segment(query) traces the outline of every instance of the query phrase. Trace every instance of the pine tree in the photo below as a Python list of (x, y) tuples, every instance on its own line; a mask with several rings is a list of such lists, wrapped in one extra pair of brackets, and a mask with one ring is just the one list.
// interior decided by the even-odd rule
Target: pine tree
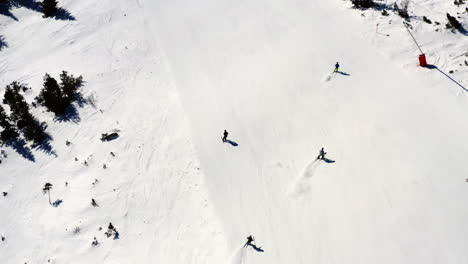
[(63, 114), (68, 104), (66, 101), (57, 81), (48, 74), (44, 75), (44, 81), (43, 88), (38, 96), (36, 97), (36, 101), (40, 104), (45, 106), (49, 110), (55, 113), (57, 116)]
[(4, 130), (0, 132), (0, 142), (5, 142), (13, 138), (15, 138), (19, 135), (15, 127), (7, 115), (3, 107), (0, 104), (0, 125), (3, 129)]
[(410, 16), (409, 17), (408, 9), (409, 1), (405, 1), (401, 2), (401, 7), (399, 7), (397, 3), (396, 4), (395, 2), (393, 7), (397, 14), (401, 17), (407, 20), (408, 20)]
[(3, 103), (8, 104), (11, 110), (11, 114), (10, 117), (13, 122), (17, 122), (21, 120), (25, 116), (30, 115), (29, 110), (29, 106), (20, 92), (25, 86), (17, 82), (10, 83), (12, 84), (6, 86)]
[(369, 8), (373, 6), (375, 4), (373, 0), (351, 0), (351, 1), (356, 8)]
[(454, 27), (454, 28), (459, 30), (462, 29), (462, 25), (460, 23), (456, 18), (452, 16), (448, 13), (447, 14), (447, 18), (449, 22), (449, 24), (447, 24), (452, 26), (450, 27)]
[(50, 111), (54, 112), (56, 116), (60, 116), (65, 112), (67, 108), (77, 97), (78, 93), (78, 89), (82, 86), (83, 82), (82, 75), (77, 78), (72, 75), (68, 75), (67, 71), (63, 71), (60, 75), (60, 86), (57, 81), (48, 74), (44, 75), (44, 83), (43, 88), (40, 93), (36, 98), (36, 102), (46, 107)]
[(45, 193), (43, 194), (48, 193), (49, 203), (49, 204), (53, 204), (51, 203), (50, 192), (51, 190), (53, 185), (50, 183), (46, 183), (43, 188), (43, 193)]
[(41, 4), (45, 18), (52, 17), (55, 15), (58, 10), (57, 5), (58, 4), (56, 0), (43, 0)]
[(63, 71), (60, 75), (61, 82), (60, 85), (64, 94), (68, 99), (70, 103), (76, 99), (76, 96), (78, 92), (78, 90), (83, 84), (83, 79), (81, 75), (77, 78), (76, 78), (72, 75), (68, 75), (67, 71)]
[(47, 138), (47, 134), (45, 132), (45, 128), (46, 130), (47, 126), (45, 122), (39, 122), (36, 118), (31, 115), (30, 115), (23, 118), (22, 122), (24, 122), (24, 127), (22, 128), (22, 132), (25, 138), (26, 139), (35, 143), (39, 143), (43, 141), (43, 140)]
[(11, 111), (10, 120), (15, 123), (17, 128), (21, 131), (26, 139), (34, 141), (35, 143), (39, 143), (47, 137), (47, 134), (45, 133), (46, 125), (45, 123), (40, 123), (29, 111), (29, 106), (20, 92), (25, 86), (17, 82), (12, 83), (5, 88), (4, 103), (8, 104)]

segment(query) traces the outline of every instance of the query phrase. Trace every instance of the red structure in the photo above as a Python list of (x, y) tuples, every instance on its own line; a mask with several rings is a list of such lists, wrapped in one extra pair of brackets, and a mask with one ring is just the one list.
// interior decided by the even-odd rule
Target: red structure
[(419, 54), (419, 65), (422, 67), (426, 67), (427, 65), (426, 57), (425, 54), (421, 54), (420, 56)]

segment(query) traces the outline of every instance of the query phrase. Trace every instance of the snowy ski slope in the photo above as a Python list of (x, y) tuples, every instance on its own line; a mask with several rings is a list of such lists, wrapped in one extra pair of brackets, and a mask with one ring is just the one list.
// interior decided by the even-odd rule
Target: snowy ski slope
[[(431, 68), (416, 67), (418, 51), (396, 14), (384, 18), (379, 12), (354, 10), (348, 1), (262, 0), (127, 0), (77, 1), (65, 0), (59, 2), (76, 20), (43, 19), (34, 9), (22, 8), (11, 10), (17, 20), (0, 15), (0, 32), (8, 46), (0, 51), (0, 95), (9, 82), (19, 80), (33, 87), (24, 95), (31, 102), (39, 91), (45, 71), (56, 77), (62, 69), (85, 78), (84, 96), (94, 102), (78, 108), (79, 117), (67, 122), (53, 121), (53, 115), (40, 108), (34, 110), (39, 119), (48, 123), (54, 151), (49, 153), (35, 149), (28, 160), (11, 148), (4, 148), (9, 155), (0, 166), (0, 191), (9, 193), (0, 199), (0, 234), (6, 237), (0, 244), (1, 263), (298, 263), (468, 263), (468, 250), (467, 165), (468, 66), (464, 66), (468, 44), (468, 36), (444, 30), (446, 12), (454, 13), (465, 9), (440, 0), (416, 0), (411, 3), (413, 32), (427, 55)], [(60, 199), (64, 202), (58, 207), (51, 207), (41, 189), (46, 181), (54, 184), (51, 194), (53, 200)], [(99, 140), (101, 133), (118, 130), (121, 136), (116, 140), (104, 143)], [(114, 240), (103, 235), (110, 221), (119, 231), (121, 238)], [(420, 21), (423, 15), (441, 22), (440, 31)], [(255, 236), (257, 249), (243, 246), (249, 233)], [(329, 162), (315, 160), (321, 147), (325, 148)], [(228, 129), (230, 143), (221, 143), (223, 129)], [(468, 19), (465, 11), (459, 20), (468, 28)], [(341, 64), (340, 73), (332, 73), (336, 60)], [(91, 207), (91, 197), (97, 200), (99, 207)], [(94, 236), (100, 243), (95, 247), (90, 246)], [(78, 234), (73, 233), (74, 227), (81, 227)]]

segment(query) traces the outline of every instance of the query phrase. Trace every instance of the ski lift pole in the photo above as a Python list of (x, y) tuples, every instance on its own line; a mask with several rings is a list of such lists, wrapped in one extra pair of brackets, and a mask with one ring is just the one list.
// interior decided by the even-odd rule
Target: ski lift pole
[(420, 46), (410, 31), (407, 23), (403, 22), (404, 25), (407, 30), (407, 31), (412, 38), (414, 42), (418, 48), (420, 52), (419, 58), (419, 62), (421, 67), (426, 67), (427, 65), (426, 59), (425, 55)]

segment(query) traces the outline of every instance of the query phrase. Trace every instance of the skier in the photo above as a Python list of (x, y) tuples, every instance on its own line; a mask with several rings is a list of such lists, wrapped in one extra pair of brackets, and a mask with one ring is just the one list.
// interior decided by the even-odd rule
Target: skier
[(335, 64), (335, 68), (334, 72), (338, 72), (339, 70), (339, 68), (340, 66), (338, 62)]
[(321, 148), (320, 152), (319, 153), (319, 157), (318, 155), (317, 159), (321, 160), (325, 159), (325, 155), (328, 153), (324, 152), (324, 148)]
[(227, 141), (228, 133), (225, 129), (224, 131), (224, 135), (222, 139), (223, 142), (226, 142)]
[(251, 235), (250, 234), (247, 238), (247, 241), (244, 246), (245, 247), (249, 245), (252, 245), (252, 242), (254, 242), (254, 237)]

